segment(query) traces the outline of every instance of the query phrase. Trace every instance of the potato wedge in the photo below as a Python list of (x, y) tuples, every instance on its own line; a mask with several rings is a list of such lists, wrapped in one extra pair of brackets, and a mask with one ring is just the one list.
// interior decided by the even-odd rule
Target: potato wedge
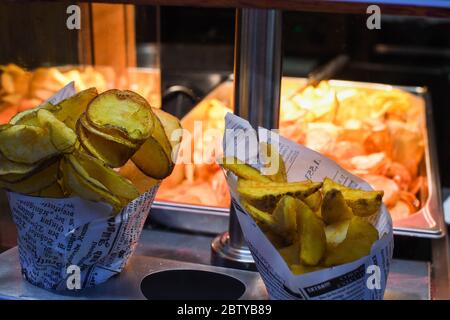
[(32, 194), (40, 191), (50, 186), (57, 181), (59, 165), (59, 161), (56, 161), (49, 165), (48, 165), (41, 170), (36, 171), (36, 173), (18, 182), (14, 183), (4, 182), (0, 181), (0, 188), (23, 194)]
[(77, 141), (77, 136), (74, 131), (67, 126), (62, 122), (55, 117), (49, 110), (42, 109), (37, 112), (37, 117), (39, 122), (42, 127), (46, 128), (49, 132), (51, 141), (54, 146), (59, 152), (64, 153), (69, 153), (73, 152), (75, 145)]
[(150, 137), (154, 127), (154, 122), (155, 116), (150, 106), (146, 100), (138, 94), (128, 90), (122, 91), (113, 89), (104, 92), (93, 99), (89, 104), (86, 112), (87, 120), (95, 127), (106, 133), (117, 133), (129, 140), (136, 142), (141, 142)]
[[(276, 223), (274, 217), (269, 213), (261, 210), (253, 206), (249, 203), (244, 200), (241, 202), (244, 208), (252, 217), (255, 221), (261, 223), (266, 226), (273, 232), (276, 227)], [(280, 235), (280, 233), (276, 231), (276, 234)], [(283, 236), (282, 233), (281, 236)]]
[(344, 241), (347, 235), (348, 228), (351, 220), (350, 219), (348, 220), (340, 221), (326, 226), (325, 229), (326, 238), (327, 242), (327, 246), (328, 248), (332, 247), (336, 247), (339, 244)]
[(327, 193), (326, 192), (330, 189), (336, 189), (341, 191), (344, 198), (347, 204), (352, 210), (354, 215), (365, 217), (369, 216), (378, 212), (381, 206), (384, 193), (383, 191), (369, 191), (356, 189), (352, 189), (338, 183), (329, 178), (325, 178), (323, 184), (323, 192)]
[(69, 98), (62, 101), (55, 106), (55, 110), (53, 112), (58, 120), (64, 122), (71, 130), (75, 131), (77, 122), (79, 118), (86, 110), (89, 103), (96, 97), (97, 97), (98, 93), (96, 88), (90, 88), (80, 92)]
[(262, 208), (267, 211), (271, 211), (282, 196), (286, 195), (290, 195), (296, 198), (304, 199), (321, 188), (322, 183), (316, 183), (308, 181), (284, 183), (274, 182), (264, 182), (245, 180), (240, 179), (237, 186), (237, 190), (241, 197), (260, 209)]
[(378, 239), (378, 230), (368, 222), (362, 218), (354, 215), (349, 224), (346, 239), (336, 246), (332, 246), (328, 248), (324, 262), (324, 266), (333, 266), (348, 263), (359, 259), (369, 254), (372, 246)]
[(113, 208), (114, 213), (118, 213), (122, 207), (120, 200), (114, 195), (101, 183), (97, 180), (89, 176), (85, 169), (80, 165), (76, 158), (72, 155), (66, 155), (61, 161), (60, 169), (62, 173), (63, 188), (66, 192), (70, 192), (71, 194), (75, 194), (85, 199), (92, 201), (109, 203)]
[(377, 213), (382, 205), (382, 198), (385, 192), (381, 191), (375, 191), (353, 190), (351, 189), (342, 191), (345, 200), (348, 205), (352, 210), (354, 215), (362, 217), (367, 217)]
[(292, 245), (279, 249), (278, 251), (288, 266), (295, 264), (300, 264), (300, 247), (298, 242), (294, 242)]
[(300, 260), (303, 265), (311, 266), (315, 266), (320, 262), (326, 251), (326, 237), (322, 220), (316, 216), (316, 215), (305, 203), (300, 200), (296, 199), (297, 208), (297, 221), (300, 249)]
[(259, 143), (260, 153), (260, 157), (265, 168), (262, 170), (269, 170), (275, 173), (265, 175), (271, 180), (275, 182), (287, 182), (287, 176), (285, 164), (283, 159), (276, 146), (272, 144), (268, 144), (264, 142)]
[(235, 157), (227, 157), (222, 159), (222, 166), (226, 169), (234, 173), (238, 177), (246, 180), (250, 180), (262, 182), (269, 182), (272, 180), (267, 177), (262, 175), (257, 169), (241, 161)]
[(314, 193), (307, 197), (303, 200), (311, 209), (312, 210), (316, 212), (317, 211), (320, 209), (322, 201), (322, 195), (320, 191), (321, 190), (314, 192)]
[(325, 193), (321, 207), (321, 215), (323, 219), (326, 224), (331, 224), (349, 219), (353, 216), (351, 208), (346, 203), (342, 194), (339, 190), (335, 189), (331, 189)]
[(77, 124), (76, 130), (80, 143), (85, 150), (93, 156), (102, 161), (111, 167), (115, 168), (123, 166), (131, 157), (136, 151), (138, 147), (132, 147), (117, 142), (111, 139), (105, 139), (103, 136), (94, 134), (84, 126), (80, 117), (80, 121)]
[(298, 200), (290, 196), (283, 196), (278, 202), (272, 214), (273, 219), (275, 220), (275, 224), (272, 228), (274, 232), (285, 238), (288, 243), (292, 243), (297, 240), (297, 216), (298, 204), (295, 202)]
[(103, 185), (117, 197), (121, 200), (123, 206), (124, 206), (136, 198), (140, 195), (139, 191), (127, 180), (118, 173), (105, 165), (102, 161), (86, 154), (82, 153), (75, 153), (74, 155), (79, 164), (80, 164), (90, 177), (98, 181)]
[(278, 250), (285, 247), (289, 245), (290, 244), (286, 242), (284, 238), (276, 234), (269, 230), (264, 230), (264, 225), (260, 225), (258, 224), (263, 231), (268, 240), (269, 240), (274, 247)]
[(318, 266), (307, 266), (300, 264), (292, 264), (288, 266), (294, 275), (299, 275), (312, 272), (318, 271), (322, 269), (324, 269), (324, 267)]
[(8, 159), (15, 162), (29, 164), (34, 164), (38, 162), (55, 156), (59, 154), (59, 152), (54, 146), (48, 133), (45, 129), (37, 127), (24, 125), (14, 125), (4, 130), (0, 131), (0, 152)]

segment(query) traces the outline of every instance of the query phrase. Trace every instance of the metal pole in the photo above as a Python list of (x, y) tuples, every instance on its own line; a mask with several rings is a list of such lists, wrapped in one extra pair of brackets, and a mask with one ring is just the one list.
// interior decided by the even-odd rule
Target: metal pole
[[(278, 128), (281, 80), (282, 66), (281, 34), (282, 24), (282, 15), (280, 10), (252, 9), (237, 9), (236, 14), (234, 83), (235, 93), (235, 114), (247, 119), (255, 128), (261, 126), (269, 129)], [(212, 260), (213, 264), (244, 269), (255, 269), (254, 263), (246, 244), (237, 218), (232, 206), (230, 210), (229, 231), (217, 237), (212, 244)]]

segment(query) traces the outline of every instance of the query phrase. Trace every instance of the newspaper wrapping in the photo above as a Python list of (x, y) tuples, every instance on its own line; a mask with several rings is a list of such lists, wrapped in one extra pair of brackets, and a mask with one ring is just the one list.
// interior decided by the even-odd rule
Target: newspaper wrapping
[[(18, 248), (22, 274), (31, 283), (41, 288), (55, 290), (81, 289), (99, 284), (120, 273), (132, 254), (136, 246), (159, 185), (158, 184), (131, 202), (116, 215), (112, 217), (112, 207), (105, 203), (99, 203), (76, 197), (59, 199), (34, 197), (11, 192), (7, 193), (10, 207), (18, 233)], [(70, 83), (47, 101), (55, 104), (75, 94), (74, 84)]]
[[(393, 252), (393, 233), (392, 220), (386, 208), (383, 204), (380, 212), (369, 219), (379, 232), (380, 237), (373, 246), (369, 255), (353, 262), (301, 275), (294, 275), (290, 270), (284, 260), (240, 203), (239, 196), (236, 191), (236, 176), (228, 173), (227, 180), (232, 198), (232, 204), (235, 210), (248, 246), (251, 252), (271, 299), (298, 299), (302, 300), (319, 299), (353, 299), (376, 300), (383, 298)], [(311, 180), (321, 182), (325, 177), (329, 177), (338, 182), (347, 186), (368, 190), (373, 190), (367, 183), (342, 168), (332, 160), (314, 151), (280, 136), (275, 132), (259, 127), (257, 133), (246, 120), (229, 113), (225, 117), (225, 131), (223, 143), (224, 157), (235, 156), (240, 160), (250, 164), (257, 168), (262, 168), (258, 158), (258, 148), (249, 148), (249, 140), (256, 139), (260, 142), (279, 143), (279, 151), (285, 163), (288, 181)]]

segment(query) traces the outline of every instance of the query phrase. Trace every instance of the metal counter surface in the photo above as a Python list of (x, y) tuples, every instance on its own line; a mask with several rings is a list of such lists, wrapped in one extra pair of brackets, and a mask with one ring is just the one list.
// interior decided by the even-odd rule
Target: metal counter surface
[[(259, 273), (209, 266), (211, 236), (183, 234), (166, 230), (153, 230), (145, 229), (142, 234), (140, 243), (135, 253), (122, 273), (103, 284), (77, 293), (69, 293), (59, 294), (38, 288), (28, 283), (22, 278), (18, 258), (18, 252), (16, 247), (0, 254), (0, 299), (55, 299), (59, 300), (70, 299), (145, 299), (140, 290), (140, 282), (147, 275), (157, 271), (171, 269), (190, 269), (214, 271), (232, 276), (242, 281), (247, 287), (242, 299), (267, 299), (267, 294)], [(394, 260), (392, 264), (385, 295), (385, 299), (401, 299), (424, 300), (430, 299), (430, 265), (426, 262), (399, 260)]]

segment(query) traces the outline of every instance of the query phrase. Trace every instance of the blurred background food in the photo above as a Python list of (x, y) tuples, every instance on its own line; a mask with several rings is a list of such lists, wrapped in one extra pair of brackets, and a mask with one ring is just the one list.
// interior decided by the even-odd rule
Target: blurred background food
[(71, 81), (75, 81), (75, 86), (78, 92), (95, 86), (99, 92), (115, 88), (123, 89), (126, 88), (135, 91), (147, 99), (153, 107), (161, 107), (160, 86), (160, 77), (159, 70), (153, 69), (145, 69), (129, 68), (119, 75), (113, 67), (101, 66), (75, 66), (53, 67), (41, 67), (29, 72), (15, 64), (0, 65), (0, 123), (6, 123), (17, 113), (34, 107), (42, 103)]
[[(394, 219), (402, 219), (417, 211), (421, 206), (419, 193), (426, 189), (426, 175), (420, 167), (423, 163), (424, 153), (425, 108), (423, 99), (404, 91), (387, 86), (370, 89), (333, 82), (322, 82), (316, 87), (309, 87), (298, 93), (304, 81), (292, 78), (283, 78), (280, 117), (280, 135), (304, 145), (333, 159), (346, 169), (364, 179), (376, 189), (385, 190), (384, 200)], [(203, 162), (197, 162), (192, 154), (192, 165), (177, 165), (175, 171), (162, 185), (157, 196), (157, 200), (163, 200), (210, 206), (229, 207), (230, 199), (224, 185), (221, 170), (216, 163), (204, 164), (215, 154), (207, 154)], [(191, 131), (195, 120), (202, 121), (204, 128), (212, 128), (223, 131), (223, 116), (232, 110), (230, 83), (225, 83), (193, 109), (182, 121), (183, 126)], [(205, 149), (214, 142), (191, 135), (192, 139), (189, 143), (193, 144), (195, 153)]]

